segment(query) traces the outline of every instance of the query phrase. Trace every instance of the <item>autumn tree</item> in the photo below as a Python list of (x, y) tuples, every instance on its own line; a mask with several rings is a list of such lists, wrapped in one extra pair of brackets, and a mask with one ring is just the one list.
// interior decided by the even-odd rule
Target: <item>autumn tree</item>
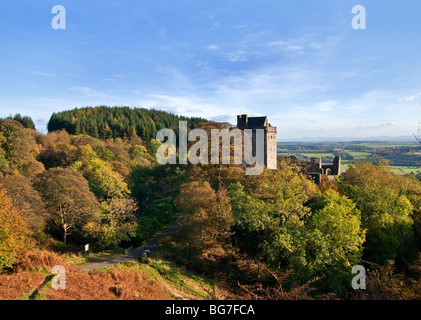
[(234, 221), (232, 214), (229, 198), (225, 190), (221, 188), (216, 193), (211, 187), (208, 182), (200, 182), (194, 181), (194, 182), (183, 184), (180, 189), (180, 194), (176, 201), (177, 206), (181, 213), (181, 218), (183, 222), (183, 227), (179, 234), (187, 247), (188, 255), (197, 254), (204, 254), (205, 257), (224, 255), (223, 249), (231, 234), (231, 227)]
[(7, 175), (0, 178), (0, 184), (6, 189), (8, 194), (11, 198), (16, 208), (18, 208), (23, 218), (34, 233), (38, 233), (44, 230), (47, 216), (47, 211), (40, 195), (33, 187), (30, 179), (21, 175)]
[(87, 182), (79, 172), (70, 167), (68, 168), (53, 168), (37, 176), (34, 186), (41, 194), (49, 215), (48, 217), (50, 222), (61, 231), (64, 244), (66, 244), (69, 235), (75, 230), (80, 231), (83, 226), (92, 221), (99, 221), (99, 212), (98, 210), (99, 204), (94, 195), (90, 190)]
[(77, 160), (77, 147), (73, 145), (71, 136), (67, 132), (63, 130), (64, 131), (57, 131), (50, 133), (43, 137), (43, 141), (44, 147), (39, 156), (39, 160), (43, 163), (46, 169), (54, 167), (65, 167), (70, 166), (73, 162)]
[[(0, 166), (2, 166), (12, 173), (19, 173), (29, 177), (34, 176), (44, 170), (43, 164), (36, 160), (36, 158), (40, 151), (35, 138), (32, 134), (31, 130), (24, 128), (22, 124), (14, 120), (6, 119), (0, 123), (0, 143), (1, 143), (0, 147), (3, 151), (0, 152)], [(4, 162), (6, 158), (7, 163)]]
[(9, 163), (6, 157), (6, 152), (3, 146), (4, 146), (6, 142), (6, 138), (4, 136), (2, 132), (0, 132), (0, 172), (3, 171), (7, 171), (5, 170), (9, 168)]
[(9, 196), (8, 197), (5, 190), (0, 188), (0, 273), (6, 269), (11, 267), (16, 263), (18, 258), (24, 251), (28, 243), (28, 238), (30, 233), (25, 221), (22, 218), (20, 214), (17, 210)]

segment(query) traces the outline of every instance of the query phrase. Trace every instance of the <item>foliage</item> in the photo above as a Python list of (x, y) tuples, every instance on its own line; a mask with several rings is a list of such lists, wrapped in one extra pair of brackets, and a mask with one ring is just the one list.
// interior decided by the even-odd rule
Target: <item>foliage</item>
[[(200, 255), (211, 258), (212, 255), (218, 255), (218, 248), (222, 250), (231, 235), (231, 227), (234, 221), (232, 214), (230, 202), (225, 189), (221, 188), (216, 192), (213, 190), (208, 182), (192, 182), (184, 184), (180, 187), (180, 193), (176, 201), (176, 204), (181, 213), (181, 217), (183, 224), (178, 236), (183, 239), (186, 247), (188, 256), (195, 255)], [(220, 254), (225, 254), (221, 251)]]
[(61, 230), (64, 244), (66, 244), (68, 235), (72, 232), (76, 231), (80, 232), (82, 227), (89, 222), (95, 221), (99, 221), (99, 214), (98, 209), (99, 205), (94, 195), (90, 190), (87, 182), (80, 173), (72, 168), (53, 168), (37, 176), (34, 186), (41, 194), (49, 215), (49, 222), (55, 227)]
[(13, 174), (21, 174), (28, 177), (34, 176), (44, 170), (43, 164), (36, 160), (36, 158), (40, 151), (33, 132), (24, 128), (19, 122), (8, 119), (0, 122), (0, 167), (4, 173)]
[(47, 211), (40, 195), (33, 187), (30, 179), (21, 175), (8, 175), (0, 178), (0, 184), (6, 189), (8, 194), (11, 198), (15, 207), (18, 208), (23, 218), (34, 233), (38, 233), (43, 232), (46, 222)]
[(153, 167), (155, 168), (144, 167), (140, 165), (136, 165), (132, 170), (129, 177), (129, 188), (133, 197), (137, 200), (141, 210), (145, 209), (156, 200), (162, 199), (177, 193), (179, 188), (182, 183), (190, 174), (186, 171), (186, 166), (178, 165), (168, 165)]
[(115, 171), (110, 163), (100, 159), (90, 145), (79, 146), (79, 150), (81, 155), (81, 160), (74, 163), (73, 167), (79, 170), (89, 182), (89, 185), (92, 191), (100, 200), (105, 199), (109, 199), (115, 197), (123, 197), (129, 193), (127, 185), (124, 181), (123, 178), (119, 173)]
[(414, 246), (413, 216), (415, 212), (420, 210), (421, 188), (419, 181), (407, 177), (391, 174), (386, 165), (382, 163), (375, 165), (364, 161), (350, 167), (347, 173), (339, 181), (340, 190), (347, 196), (355, 202), (357, 207), (361, 212), (362, 227), (367, 230), (367, 240), (365, 246), (364, 259), (383, 265), (386, 260), (397, 260), (401, 262), (411, 258), (418, 251)]
[(179, 216), (179, 212), (174, 205), (172, 197), (167, 197), (154, 202), (149, 206), (138, 216), (137, 223), (136, 239), (137, 243), (142, 244), (150, 239), (165, 227), (175, 222)]
[[(25, 128), (35, 130), (35, 125), (31, 117), (27, 116), (23, 116), (19, 113), (14, 116), (15, 117), (10, 116), (7, 118), (6, 119), (9, 120), (13, 120), (19, 123)], [(0, 118), (0, 123), (4, 121), (5, 119), (1, 119)]]
[(232, 202), (233, 211), (236, 222), (237, 240), (243, 249), (266, 260), (271, 268), (277, 270), (282, 267), (289, 267), (294, 259), (302, 259), (303, 252), (300, 234), (304, 233), (304, 223), (310, 214), (310, 208), (304, 206), (308, 200), (318, 195), (317, 187), (304, 176), (300, 172), (299, 168), (287, 162), (281, 162), (279, 170), (272, 172), (266, 172), (262, 183), (258, 183), (256, 188), (248, 190), (239, 183), (231, 185), (228, 189)]
[(26, 248), (29, 234), (29, 230), (25, 222), (20, 215), (20, 214), (14, 206), (12, 201), (6, 194), (6, 190), (2, 189), (0, 191), (0, 273), (4, 271), (5, 269), (10, 268), (17, 262), (20, 255), (22, 255)]
[(352, 201), (332, 190), (327, 190), (321, 197), (314, 200), (310, 205), (313, 212), (306, 225), (305, 240), (305, 263), (300, 262), (295, 269), (300, 275), (296, 276), (302, 280), (309, 280), (315, 277), (321, 277), (317, 284), (322, 291), (327, 292), (332, 291), (343, 296), (351, 283), (352, 276), (349, 271), (352, 267), (361, 263), (361, 259), (365, 237), (365, 232), (361, 228), (361, 214)]
[(165, 128), (172, 129), (178, 132), (179, 120), (187, 121), (193, 127), (199, 123), (207, 120), (196, 118), (189, 118), (177, 116), (167, 112), (151, 109), (152, 110), (138, 108), (120, 107), (111, 107), (101, 106), (93, 108), (91, 107), (55, 113), (51, 117), (48, 126), (48, 132), (65, 129), (68, 133), (78, 135), (89, 135), (95, 138), (107, 139), (120, 137), (121, 138), (129, 138), (137, 135), (145, 141), (149, 141), (155, 138), (158, 131)]
[(116, 246), (123, 241), (128, 241), (135, 236), (137, 227), (136, 218), (136, 214), (137, 206), (134, 200), (128, 197), (124, 198), (119, 198), (115, 197), (102, 202), (101, 205), (101, 222), (99, 240), (105, 246), (113, 245)]

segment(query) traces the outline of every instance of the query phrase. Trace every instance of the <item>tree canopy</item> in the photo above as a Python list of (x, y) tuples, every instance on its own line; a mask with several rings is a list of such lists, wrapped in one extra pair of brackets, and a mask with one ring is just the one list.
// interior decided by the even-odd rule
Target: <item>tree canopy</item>
[(168, 112), (151, 109), (122, 107), (111, 107), (102, 106), (98, 107), (90, 107), (54, 113), (51, 117), (48, 124), (48, 131), (50, 132), (65, 129), (68, 133), (77, 135), (81, 134), (103, 139), (131, 137), (136, 135), (140, 137), (145, 141), (149, 141), (155, 138), (158, 131), (167, 128), (178, 132), (179, 120), (186, 120), (191, 127), (196, 127), (199, 122), (206, 122), (207, 120), (199, 118), (189, 118), (181, 116), (177, 116)]

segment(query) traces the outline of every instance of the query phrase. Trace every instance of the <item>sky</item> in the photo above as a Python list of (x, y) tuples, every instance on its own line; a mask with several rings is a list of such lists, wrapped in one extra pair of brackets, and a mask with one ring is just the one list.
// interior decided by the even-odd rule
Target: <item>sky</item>
[[(0, 118), (18, 113), (32, 117), (39, 131), (46, 132), (46, 125), (52, 113), (81, 107), (102, 105), (153, 108), (187, 116), (195, 116), (236, 124), (236, 114), (267, 115), (271, 124), (277, 127), (279, 141), (317, 137), (331, 139), (345, 137), (410, 136), (417, 131), (421, 115), (421, 1), (373, 0), (153, 0), (45, 0), (41, 1), (15, 0), (0, 2)], [(355, 5), (364, 6), (366, 13), (366, 29), (353, 29), (352, 22), (357, 15), (351, 11)], [(66, 29), (54, 29), (52, 22), (60, 12), (51, 13), (56, 4), (65, 8), (65, 20), (56, 20)]]

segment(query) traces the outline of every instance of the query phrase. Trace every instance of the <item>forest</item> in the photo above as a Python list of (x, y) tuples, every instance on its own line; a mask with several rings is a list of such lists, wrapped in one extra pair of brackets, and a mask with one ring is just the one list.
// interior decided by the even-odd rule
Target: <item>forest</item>
[[(147, 261), (141, 260), (124, 271), (131, 275), (149, 266), (186, 288), (186, 283), (175, 277), (175, 269), (194, 274), (194, 279), (204, 279), (218, 288), (204, 297), (216, 299), (299, 300), (349, 299), (356, 300), (409, 300), (421, 298), (421, 182), (412, 174), (398, 175), (390, 172), (388, 160), (379, 158), (375, 163), (357, 159), (350, 163), (347, 172), (335, 180), (324, 180), (317, 186), (303, 171), (301, 162), (294, 157), (278, 156), (278, 170), (266, 170), (260, 176), (246, 176), (242, 165), (158, 165), (154, 154), (161, 143), (153, 138), (162, 127), (177, 129), (179, 119), (188, 121), (190, 129), (201, 128), (208, 131), (223, 124), (196, 118), (183, 118), (161, 111), (98, 106), (52, 114), (46, 135), (36, 131), (33, 121), (29, 117), (18, 115), (0, 121), (0, 292), (19, 292), (1, 298), (21, 298), (30, 289), (29, 280), (22, 279), (22, 275), (36, 279), (34, 272), (49, 272), (54, 264), (65, 264), (70, 271), (75, 256), (80, 256), (85, 244), (89, 243), (93, 254), (132, 246), (139, 247), (168, 226), (179, 220), (180, 228), (160, 241)], [(133, 299), (150, 299), (177, 298), (142, 273), (137, 284), (128, 287), (128, 278), (121, 272), (117, 277), (121, 281), (96, 299)], [(351, 285), (353, 277), (352, 267), (363, 265), (367, 271), (366, 290), (354, 290)], [(99, 273), (82, 274), (78, 270), (77, 286), (86, 287)], [(116, 269), (102, 271), (101, 277), (116, 276)], [(54, 293), (49, 292), (45, 299), (54, 299)], [(64, 294), (61, 299), (75, 298)], [(79, 294), (70, 287), (73, 296)], [(191, 285), (188, 290), (198, 293)]]

